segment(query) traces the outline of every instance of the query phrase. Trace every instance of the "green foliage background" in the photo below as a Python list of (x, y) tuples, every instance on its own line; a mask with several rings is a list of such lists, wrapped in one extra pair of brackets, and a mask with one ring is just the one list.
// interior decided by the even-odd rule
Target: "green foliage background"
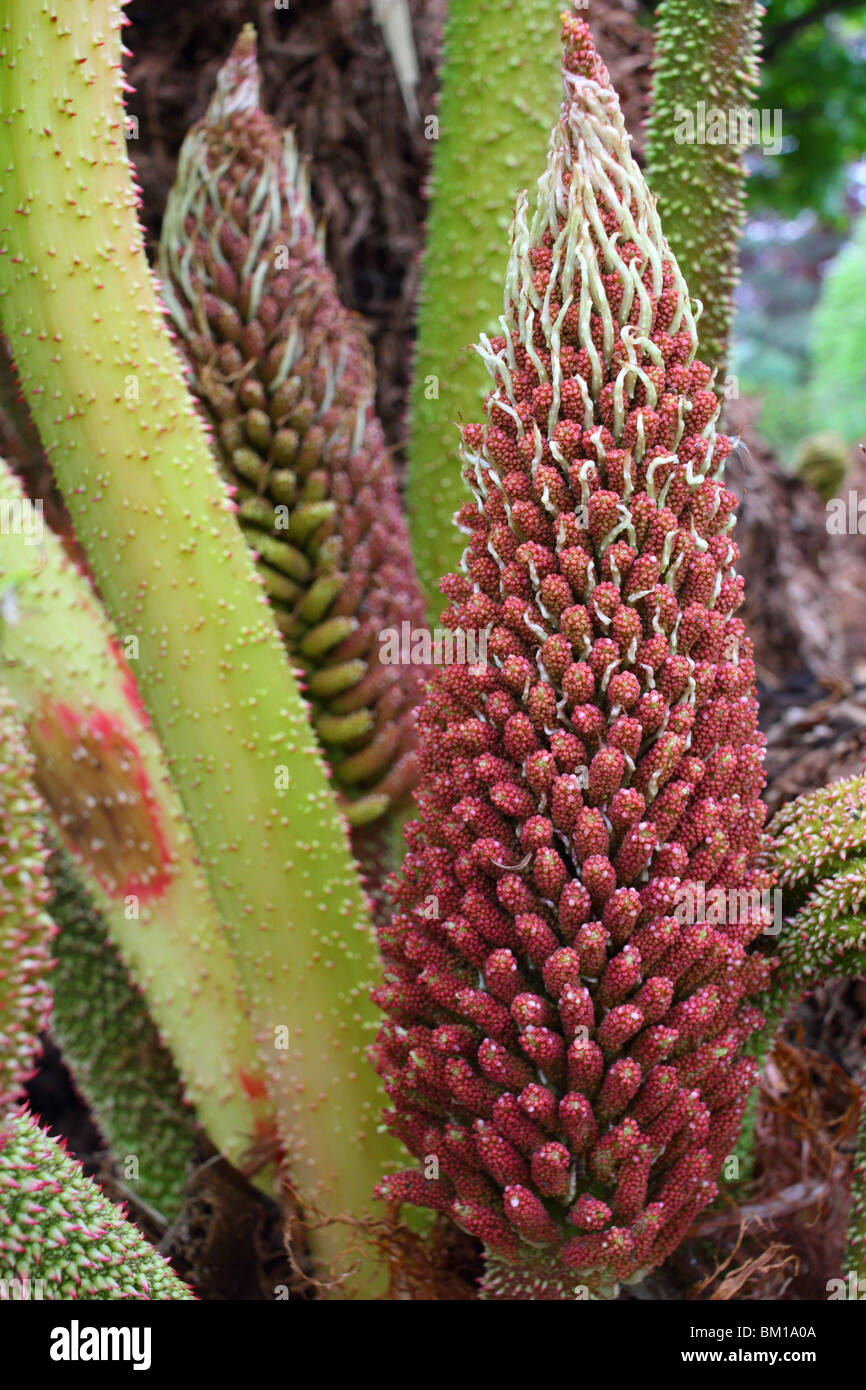
[(845, 194), (847, 167), (866, 153), (866, 4), (841, 1), (834, 5), (817, 0), (765, 0), (761, 107), (782, 110), (784, 135), (788, 146), (781, 155), (764, 158), (748, 182), (752, 208), (771, 207), (789, 217), (810, 206), (822, 217), (846, 225)]
[(866, 438), (866, 297), (862, 291), (866, 266), (866, 215), (857, 207), (866, 195), (866, 9), (862, 0), (766, 0), (761, 87), (757, 105), (781, 113), (784, 148), (778, 156), (755, 152), (749, 155), (748, 206), (750, 220), (742, 246), (744, 272), (734, 328), (732, 367), (742, 395), (760, 398), (759, 428), (782, 462), (793, 467), (801, 441), (818, 432), (835, 431), (851, 446)]

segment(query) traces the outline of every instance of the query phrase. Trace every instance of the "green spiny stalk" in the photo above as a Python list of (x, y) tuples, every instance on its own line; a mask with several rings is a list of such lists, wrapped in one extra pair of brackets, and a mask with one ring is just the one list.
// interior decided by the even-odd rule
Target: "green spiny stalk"
[(846, 1278), (854, 1273), (858, 1284), (858, 1297), (862, 1297), (860, 1281), (866, 1278), (866, 1092), (861, 1097), (861, 1111), (859, 1124), (857, 1148), (854, 1160), (851, 1191), (851, 1210), (842, 1270)]
[[(70, 896), (68, 875), (61, 886), (46, 864), (48, 853), (44, 837), (44, 806), (35, 785), (36, 767), (10, 695), (0, 688), (0, 948), (3, 964), (0, 973), (0, 1273), (4, 1297), (11, 1296), (7, 1280), (45, 1280), (49, 1296), (132, 1297), (189, 1297), (163, 1261), (85, 1177), (78, 1165), (27, 1116), (8, 1111), (31, 1072), (51, 1004), (49, 977), (65, 991), (70, 983), (63, 959), (81, 947), (82, 941), (55, 943), (55, 962), (48, 947), (56, 927), (44, 907), (56, 889), (53, 905)], [(129, 1021), (111, 1019), (100, 1059), (117, 1082), (119, 1072), (110, 1047), (129, 1035)], [(82, 995), (77, 1002), (80, 1010), (98, 1012), (105, 999)], [(122, 991), (116, 991), (111, 1005), (123, 1009), (127, 1001)], [(79, 986), (86, 983), (80, 960), (73, 967)], [(125, 1097), (118, 1095), (115, 1104), (122, 1110)], [(61, 969), (51, 974), (59, 956)]]
[(788, 920), (777, 952), (778, 966), (774, 975), (772, 997), (780, 1002), (792, 999), (818, 983), (848, 975), (855, 976), (866, 975), (866, 858), (858, 855), (846, 870), (820, 879), (812, 889), (803, 905)]
[[(138, 1198), (167, 1223), (181, 1208), (195, 1131), (194, 1111), (186, 1103), (175, 1064), (112, 942), (106, 922), (77, 878), (65, 853), (58, 849), (48, 860), (51, 920), (62, 927), (53, 942), (50, 1030), (110, 1148), (116, 1164)], [(15, 456), (47, 471), (40, 441), (25, 403), (19, 396), (5, 342), (0, 339), (0, 419), (6, 424)], [(0, 504), (5, 500), (9, 522), (25, 518), (25, 500), (14, 482), (5, 498), (0, 485)], [(8, 624), (20, 622), (19, 590), (12, 584), (5, 591)], [(7, 555), (7, 566), (15, 561), (15, 542)], [(27, 574), (26, 562), (19, 570), (19, 583)], [(115, 669), (114, 655), (110, 652), (109, 669)]]
[(779, 1010), (817, 982), (866, 971), (866, 774), (835, 782), (795, 799), (780, 810), (769, 827), (772, 845), (771, 864), (784, 895), (785, 927), (776, 950), (778, 964), (773, 978), (772, 1003)]
[(866, 775), (858, 775), (829, 784), (800, 796), (785, 805), (775, 816), (769, 828), (772, 844), (772, 864), (782, 889), (803, 896), (815, 882), (833, 876), (866, 856)]
[(241, 997), (236, 965), (183, 818), (181, 804), (168, 779), (162, 752), (139, 701), (131, 661), (128, 665), (90, 586), (65, 555), (61, 542), (44, 526), (38, 504), (29, 505), (15, 477), (0, 462), (0, 507), (7, 522), (0, 555), (0, 591), (6, 594), (6, 616), (0, 627), (5, 682), (16, 700), (35, 758), (35, 781), (77, 875), (92, 896), (135, 982), (145, 991), (156, 1025), (172, 1050), (187, 1092), (213, 1142), (234, 1162), (272, 1125), (250, 1014)]
[[(777, 947), (777, 964), (767, 1002), (767, 1017), (778, 1020), (803, 991), (819, 983), (845, 976), (866, 976), (866, 774), (835, 782), (794, 799), (780, 810), (769, 827), (772, 849), (771, 863), (785, 895), (786, 925)], [(852, 1206), (842, 1273), (865, 1277), (864, 1244), (866, 1240), (866, 1094), (861, 1096), (861, 1120), (852, 1181)]]
[(106, 923), (77, 881), (65, 856), (59, 852), (50, 858), (48, 868), (53, 890), (51, 915), (60, 928), (53, 949), (51, 1032), (109, 1148), (122, 1180), (130, 1191), (168, 1224), (181, 1209), (195, 1135), (194, 1115), (186, 1101), (173, 1059), (161, 1040), (141, 995), (136, 991), (111, 940)]
[[(365, 989), (373, 958), (368, 912), (340, 816), (260, 583), (239, 533), (166, 330), (145, 257), (125, 145), (120, 54), (121, 9), (115, 0), (50, 0), (35, 13), (27, 0), (8, 0), (4, 60), (7, 166), (0, 174), (0, 248), (7, 258), (0, 312), (33, 413), (109, 611), (122, 637), (135, 636), (140, 644), (139, 688), (162, 741), (216, 901), (229, 930), (267, 1069), (294, 1184), (304, 1205), (356, 1217), (367, 1212), (372, 1188), (390, 1150), (376, 1134), (378, 1086), (363, 1057), (373, 1011)], [(316, 1254), (336, 1258), (346, 1241), (333, 1221), (312, 1233)]]
[(55, 928), (44, 908), (51, 894), (45, 867), (47, 854), (41, 820), (42, 806), (34, 781), (34, 766), (10, 695), (0, 686), (0, 1124), (5, 1109), (20, 1098), (23, 1086), (33, 1072), (39, 1053), (39, 1037), (50, 1007), (50, 944)]
[(486, 390), (486, 371), (470, 349), (480, 330), (496, 334), (503, 307), (502, 284), (506, 265), (509, 212), (519, 190), (535, 181), (538, 150), (543, 149), (560, 104), (558, 35), (562, 0), (451, 0), (445, 34), (441, 92), (437, 117), (426, 118), (433, 145), (432, 193), (421, 291), (412, 395), (407, 498), (413, 553), (432, 622), (437, 622), (443, 605), (439, 591), (439, 576), (458, 568), (465, 542), (451, 519), (465, 500), (458, 451), (460, 420), (475, 419)]
[[(762, 7), (754, 0), (663, 0), (657, 10), (653, 95), (647, 142), (648, 182), (656, 196), (667, 236), (692, 293), (704, 305), (699, 327), (702, 360), (724, 372), (737, 275), (738, 234), (744, 217), (742, 143), (731, 126), (733, 116), (747, 111), (758, 87), (758, 48)], [(714, 112), (724, 113), (718, 128), (713, 125)]]
[(0, 1273), (6, 1292), (18, 1280), (20, 1297), (59, 1300), (193, 1300), (196, 1295), (176, 1277), (167, 1261), (148, 1244), (122, 1210), (111, 1203), (60, 1143), (49, 1136), (26, 1111), (9, 1116), (0, 1128)]

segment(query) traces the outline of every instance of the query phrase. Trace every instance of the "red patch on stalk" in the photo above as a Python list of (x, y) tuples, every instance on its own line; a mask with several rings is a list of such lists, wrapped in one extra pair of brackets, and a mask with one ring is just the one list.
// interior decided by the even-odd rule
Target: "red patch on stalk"
[(100, 711), (77, 711), (64, 703), (47, 701), (30, 723), (29, 735), (36, 762), (36, 782), (41, 793), (52, 810), (66, 848), (92, 872), (108, 895), (119, 900), (134, 895), (144, 903), (163, 896), (171, 879), (171, 855), (162, 829), (151, 780), (145, 770), (135, 741), (117, 718)]
[(123, 674), (122, 687), (125, 697), (143, 723), (149, 727), (150, 723), (149, 716), (142, 702), (135, 679), (127, 661), (116, 640), (112, 637), (109, 641), (110, 648)]
[(243, 1069), (239, 1069), (238, 1076), (242, 1087), (247, 1096), (251, 1099), (258, 1099), (264, 1097), (267, 1093), (266, 1087), (264, 1082), (261, 1078), (249, 1075)]

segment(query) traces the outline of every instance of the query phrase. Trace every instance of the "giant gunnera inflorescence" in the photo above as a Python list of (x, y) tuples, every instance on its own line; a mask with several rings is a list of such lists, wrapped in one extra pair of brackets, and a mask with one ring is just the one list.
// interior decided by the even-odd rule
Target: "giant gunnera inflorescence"
[[(385, 1181), (386, 1195), (445, 1213), (488, 1247), (484, 1296), (514, 1298), (602, 1296), (662, 1261), (717, 1192), (716, 1179), (737, 1135), (756, 1068), (743, 1046), (763, 1020), (753, 1002), (766, 984), (770, 966), (756, 946), (762, 930), (763, 739), (757, 729), (752, 650), (737, 612), (742, 597), (733, 532), (735, 499), (721, 480), (731, 441), (716, 431), (719, 404), (708, 368), (696, 358), (698, 333), (686, 286), (661, 231), (655, 205), (631, 155), (616, 95), (583, 21), (565, 17), (564, 102), (531, 221), (524, 195), (515, 215), (501, 335), (479, 346), (494, 381), (482, 423), (462, 428), (462, 453), (472, 498), (458, 516), (469, 538), (460, 574), (443, 579), (448, 626), (487, 634), (487, 662), (439, 669), (419, 715), (422, 775), (392, 922), (379, 931), (386, 967), (376, 998), (387, 1015), (374, 1052), (393, 1106), (387, 1121), (420, 1164)], [(688, 908), (720, 898), (737, 905), (731, 913)]]
[(237, 494), (239, 520), (258, 555), (258, 565), (286, 644), (305, 670), (316, 732), (324, 745), (351, 825), (361, 826), (379, 818), (404, 797), (416, 777), (413, 710), (421, 693), (422, 668), (382, 660), (382, 634), (404, 622), (423, 624), (424, 612), (389, 454), (376, 413), (373, 357), (361, 321), (341, 305), (310, 205), (306, 171), (291, 135), (260, 110), (254, 31), (246, 28), (221, 72), (208, 113), (187, 135), (164, 223), (160, 264), (166, 302), (192, 365), (192, 386), (212, 419), (221, 456)]

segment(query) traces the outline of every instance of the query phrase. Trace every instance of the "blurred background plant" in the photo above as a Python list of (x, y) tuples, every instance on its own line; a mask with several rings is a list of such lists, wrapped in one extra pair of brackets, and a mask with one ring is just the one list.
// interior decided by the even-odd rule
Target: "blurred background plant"
[[(814, 450), (807, 446), (811, 435), (834, 430), (849, 447), (866, 438), (866, 396), (862, 390), (866, 342), (866, 310), (859, 290), (866, 254), (863, 209), (866, 204), (866, 86), (862, 79), (866, 48), (866, 4), (828, 0), (768, 0), (763, 26), (762, 109), (781, 112), (783, 146), (778, 154), (755, 150), (749, 157), (748, 220), (741, 248), (742, 281), (737, 299), (732, 370), (739, 379), (739, 391), (760, 401), (758, 425), (787, 468), (814, 467)], [(835, 459), (846, 457), (836, 441)]]

